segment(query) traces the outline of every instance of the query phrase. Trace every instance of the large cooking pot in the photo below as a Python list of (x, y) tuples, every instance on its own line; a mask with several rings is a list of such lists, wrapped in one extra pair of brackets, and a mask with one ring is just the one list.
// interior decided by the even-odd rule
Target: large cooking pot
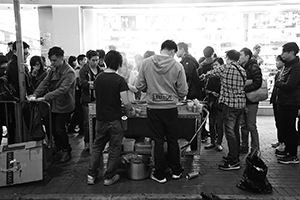
[(132, 180), (142, 180), (148, 178), (150, 175), (151, 170), (150, 169), (150, 158), (149, 156), (141, 155), (139, 156), (142, 156), (142, 162), (131, 162), (126, 164), (126, 169), (127, 177)]

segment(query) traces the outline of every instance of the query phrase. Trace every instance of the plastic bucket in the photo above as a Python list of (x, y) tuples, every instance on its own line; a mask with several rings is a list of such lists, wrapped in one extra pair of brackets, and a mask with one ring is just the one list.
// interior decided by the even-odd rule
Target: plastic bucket
[(123, 140), (123, 150), (126, 151), (134, 151), (135, 139), (125, 138)]

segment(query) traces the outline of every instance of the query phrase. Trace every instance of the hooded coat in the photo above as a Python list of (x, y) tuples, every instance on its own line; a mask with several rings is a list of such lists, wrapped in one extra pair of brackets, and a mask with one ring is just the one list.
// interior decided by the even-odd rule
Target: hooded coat
[(188, 87), (185, 72), (183, 66), (179, 63), (172, 57), (164, 55), (155, 55), (146, 59), (142, 62), (141, 67), (136, 84), (136, 88), (142, 91), (146, 91), (148, 98), (147, 102), (149, 108), (158, 109), (165, 109), (176, 108), (178, 100), (182, 99), (186, 96), (188, 92)]

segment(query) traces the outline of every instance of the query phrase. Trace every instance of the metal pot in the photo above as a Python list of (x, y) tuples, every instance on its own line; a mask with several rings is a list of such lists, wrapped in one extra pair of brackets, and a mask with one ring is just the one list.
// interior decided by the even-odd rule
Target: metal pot
[(142, 180), (148, 178), (150, 175), (150, 168), (149, 164), (150, 158), (145, 156), (143, 156), (143, 162), (139, 163), (133, 163), (135, 162), (127, 163), (126, 165), (126, 169), (127, 177), (132, 180)]

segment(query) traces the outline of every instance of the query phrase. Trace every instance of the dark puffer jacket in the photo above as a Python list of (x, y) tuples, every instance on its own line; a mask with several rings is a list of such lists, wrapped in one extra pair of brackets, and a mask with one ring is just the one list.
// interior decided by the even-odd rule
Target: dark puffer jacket
[(279, 88), (278, 93), (278, 98), (277, 103), (281, 105), (288, 105), (299, 106), (300, 108), (300, 66), (299, 57), (296, 57), (296, 58), (290, 61), (285, 63), (285, 67), (281, 75), (277, 80), (275, 84), (275, 87)]
[[(262, 84), (262, 73), (260, 68), (258, 65), (256, 60), (255, 59), (251, 59), (245, 64), (244, 68), (246, 72), (247, 76), (247, 80), (251, 79), (252, 81), (252, 83), (248, 85), (246, 85), (244, 89), (246, 93), (248, 93), (256, 90), (260, 88)], [(257, 104), (260, 102), (251, 102), (250, 100), (246, 99), (246, 105), (253, 104)]]

